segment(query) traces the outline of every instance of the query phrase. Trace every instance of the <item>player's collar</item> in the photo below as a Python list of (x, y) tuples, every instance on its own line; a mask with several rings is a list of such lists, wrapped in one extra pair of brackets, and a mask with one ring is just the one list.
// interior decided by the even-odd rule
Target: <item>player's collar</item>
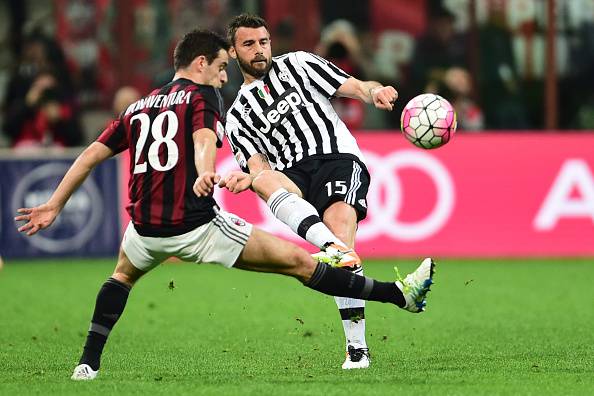
[(258, 78), (247, 84), (245, 82), (241, 85), (241, 89), (243, 89), (244, 88), (249, 90), (258, 84), (258, 82), (263, 82), (265, 75), (264, 77)]

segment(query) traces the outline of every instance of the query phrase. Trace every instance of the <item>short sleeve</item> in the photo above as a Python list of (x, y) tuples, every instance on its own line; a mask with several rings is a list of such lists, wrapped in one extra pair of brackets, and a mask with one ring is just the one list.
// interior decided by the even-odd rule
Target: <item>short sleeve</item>
[(128, 139), (124, 125), (123, 118), (119, 118), (111, 122), (109, 126), (105, 129), (97, 139), (97, 141), (105, 145), (112, 150), (116, 154), (128, 149), (129, 145)]
[(209, 89), (201, 86), (201, 89), (192, 95), (192, 131), (196, 131), (200, 129), (208, 128), (215, 132), (217, 139), (217, 147), (222, 147), (222, 140), (225, 134), (223, 123), (222, 108), (222, 99), (219, 92), (215, 88)]
[(299, 51), (294, 53), (298, 64), (306, 73), (311, 84), (322, 94), (328, 98), (332, 97), (340, 87), (350, 76), (350, 75), (332, 63), (316, 55), (303, 51)]

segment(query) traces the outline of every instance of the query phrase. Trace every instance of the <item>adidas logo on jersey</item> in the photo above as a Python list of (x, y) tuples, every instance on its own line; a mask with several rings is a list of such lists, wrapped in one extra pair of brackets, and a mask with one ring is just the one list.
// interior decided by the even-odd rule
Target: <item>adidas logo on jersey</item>
[(305, 107), (304, 101), (298, 92), (296, 88), (293, 87), (286, 91), (280, 96), (258, 116), (263, 125), (258, 129), (263, 133), (268, 133), (273, 128), (278, 126), (285, 119), (285, 115), (291, 110), (291, 113), (296, 112)]
[(241, 114), (241, 116), (244, 120), (248, 120), (249, 119), (249, 115), (252, 110), (252, 109), (247, 103), (243, 108)]

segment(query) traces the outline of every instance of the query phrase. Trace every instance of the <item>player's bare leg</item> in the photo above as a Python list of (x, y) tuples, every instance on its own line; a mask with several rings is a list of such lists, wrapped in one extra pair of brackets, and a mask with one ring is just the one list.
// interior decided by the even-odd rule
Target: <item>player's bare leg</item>
[(303, 194), (297, 185), (285, 175), (281, 172), (269, 170), (264, 170), (255, 177), (252, 183), (254, 190), (264, 201), (268, 200), (272, 194), (280, 188), (284, 188), (289, 192), (297, 195), (301, 198), (303, 198)]
[(98, 294), (94, 311), (83, 352), (78, 365), (75, 369), (71, 378), (75, 380), (92, 380), (97, 376), (100, 365), (100, 360), (103, 348), (112, 329), (122, 314), (124, 310), (130, 290), (142, 275), (146, 273), (134, 267), (124, 252), (120, 249), (117, 265), (112, 275), (103, 285)]
[(252, 181), (252, 188), (268, 205), (275, 216), (284, 223), (288, 225), (292, 230), (304, 239), (323, 250), (330, 246), (336, 256), (340, 258), (340, 264), (344, 266), (351, 266), (360, 265), (360, 259), (352, 249), (328, 228), (321, 219), (315, 207), (303, 199), (303, 194), (297, 185), (281, 172), (269, 170), (264, 170)]
[(323, 216), (323, 220), (330, 230), (334, 233), (350, 247), (353, 248), (355, 243), (357, 224), (357, 215), (354, 207), (342, 201), (335, 202), (326, 209)]
[(146, 272), (139, 269), (134, 266), (130, 261), (123, 250), (120, 249), (118, 260), (116, 267), (111, 277), (127, 285), (128, 285), (131, 289), (134, 285)]
[(307, 283), (310, 279), (315, 270), (317, 264), (315, 260), (310, 256), (308, 252), (296, 245), (254, 227), (250, 236), (243, 250), (234, 267), (240, 269), (259, 272), (276, 273), (294, 277), (303, 283)]
[[(346, 348), (347, 356), (342, 369), (367, 368), (370, 362), (369, 353), (365, 337), (365, 301), (363, 300), (340, 297), (335, 298), (341, 317), (346, 339)], [(323, 219), (328, 228), (351, 248), (354, 248), (357, 225), (357, 215), (354, 207), (342, 201), (338, 201), (329, 206), (324, 213)], [(355, 274), (363, 275), (363, 268), (359, 266), (351, 269)]]
[[(248, 240), (234, 267), (245, 270), (261, 272), (276, 273), (294, 277), (301, 281), (306, 286), (327, 295), (363, 299), (381, 302), (389, 302), (404, 308), (408, 298), (396, 282), (382, 282), (355, 274), (351, 271), (314, 260), (304, 249), (261, 230), (253, 228)], [(419, 295), (421, 291), (418, 287), (415, 296)]]

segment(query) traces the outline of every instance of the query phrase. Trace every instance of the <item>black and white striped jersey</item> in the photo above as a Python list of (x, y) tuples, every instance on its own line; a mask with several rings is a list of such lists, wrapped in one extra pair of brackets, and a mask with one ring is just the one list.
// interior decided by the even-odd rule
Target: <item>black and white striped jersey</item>
[(266, 155), (272, 168), (276, 170), (283, 170), (308, 157), (326, 155), (340, 157), (344, 154), (357, 157), (363, 161), (363, 156), (354, 138), (334, 110), (329, 100), (337, 90), (350, 76), (335, 65), (311, 53), (299, 51), (273, 57), (271, 69), (266, 76), (251, 83), (242, 85), (234, 102), (227, 112), (226, 123), (226, 133), (236, 159), (243, 170), (247, 170), (247, 160), (255, 154), (260, 153)]

